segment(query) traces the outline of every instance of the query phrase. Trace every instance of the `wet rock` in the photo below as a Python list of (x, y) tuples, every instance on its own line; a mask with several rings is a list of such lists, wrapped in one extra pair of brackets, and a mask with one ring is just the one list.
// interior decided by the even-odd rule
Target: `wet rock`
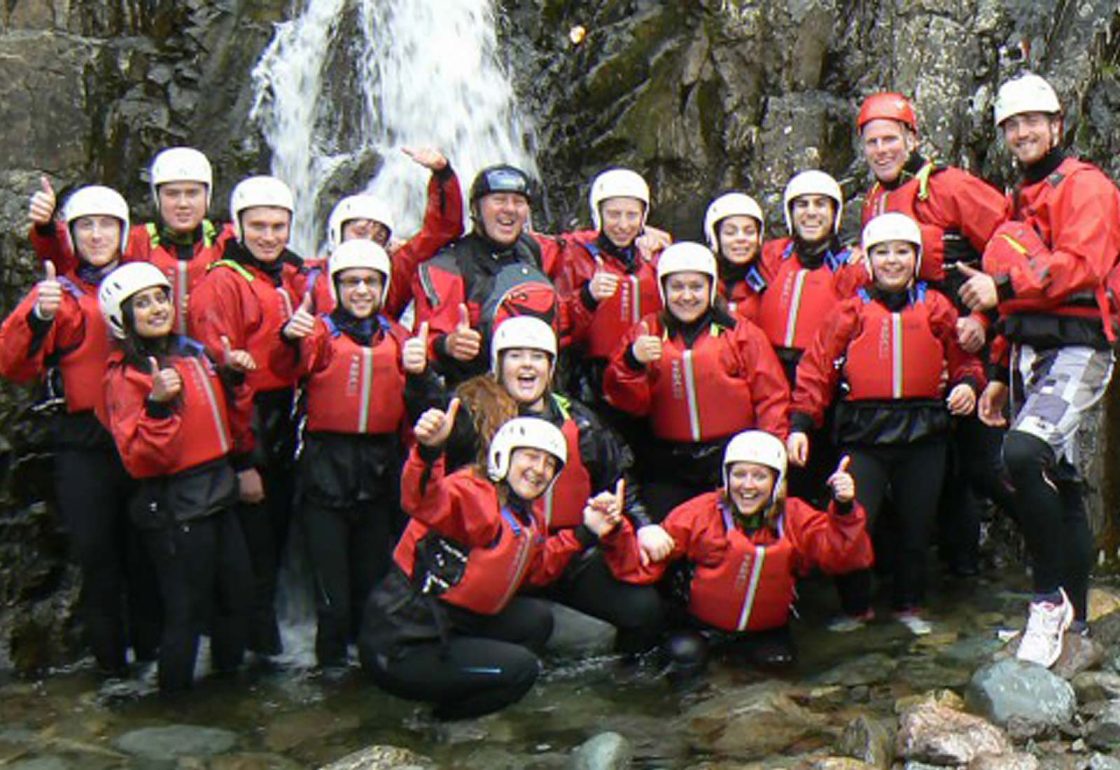
[(834, 748), (837, 753), (860, 760), (869, 765), (885, 770), (890, 767), (894, 757), (894, 747), (895, 737), (892, 730), (883, 722), (861, 715), (846, 726)]
[(112, 742), (115, 747), (130, 754), (147, 759), (165, 759), (177, 757), (209, 757), (229, 751), (237, 742), (237, 735), (224, 729), (191, 725), (170, 725), (170, 726), (142, 728), (125, 733)]
[(997, 662), (976, 672), (967, 689), (966, 700), (970, 708), (986, 716), (1016, 737), (1032, 736), (1047, 730), (1067, 724), (1073, 716), (1076, 706), (1076, 700), (1072, 686), (1066, 681), (1040, 666), (1009, 658)]
[(1100, 620), (1106, 616), (1117, 612), (1120, 608), (1120, 593), (1113, 588), (1106, 586), (1096, 586), (1089, 589), (1087, 608), (1087, 616), (1090, 623)]
[(963, 698), (952, 690), (940, 689), (931, 692), (900, 698), (895, 704), (894, 712), (900, 715), (910, 710), (922, 705), (938, 706), (963, 712), (966, 708)]
[(1080, 673), (1098, 665), (1105, 658), (1105, 649), (1098, 643), (1094, 639), (1077, 634), (1066, 634), (1063, 640), (1062, 653), (1051, 669), (1054, 674), (1068, 680)]
[(17, 761), (11, 764), (7, 765), (8, 770), (72, 770), (75, 766), (65, 758), (52, 756), (44, 756), (23, 760)]
[(1038, 758), (1031, 754), (1026, 753), (994, 754), (982, 754), (971, 760), (968, 764), (968, 770), (1037, 770), (1040, 766)]
[(1092, 701), (1120, 698), (1120, 674), (1107, 671), (1088, 671), (1077, 674), (1070, 680), (1079, 703), (1084, 703)]
[(772, 682), (764, 682), (729, 691), (691, 707), (677, 721), (677, 727), (684, 732), (690, 744), (697, 750), (746, 759), (755, 759), (778, 753), (795, 744), (803, 749), (811, 748), (814, 744), (822, 746), (831, 740), (827, 719), (799, 706), (789, 696), (786, 686)]
[(610, 653), (614, 647), (616, 633), (614, 627), (610, 624), (555, 602), (553, 608), (554, 629), (547, 645), (548, 651), (554, 655), (566, 658), (579, 658), (591, 655), (602, 655)]
[(218, 756), (210, 760), (208, 764), (208, 770), (300, 770), (304, 765), (281, 755), (268, 753), (241, 753)]
[(404, 770), (404, 768), (430, 768), (435, 767), (430, 759), (407, 749), (388, 745), (375, 745), (349, 754), (327, 765), (322, 766), (319, 770)]
[(1120, 759), (1115, 758), (1107, 755), (1097, 753), (1090, 757), (1088, 765), (1088, 770), (1120, 770)]
[(573, 770), (623, 770), (629, 767), (633, 759), (633, 748), (628, 740), (618, 733), (608, 732), (597, 735), (574, 749), (569, 767)]
[(302, 712), (283, 715), (266, 726), (264, 737), (264, 746), (270, 751), (281, 753), (306, 743), (322, 741), (330, 736), (356, 729), (361, 724), (356, 714), (340, 714), (325, 710), (311, 712)]
[(901, 718), (897, 742), (898, 753), (907, 759), (942, 765), (956, 765), (965, 764), (981, 754), (1009, 754), (1012, 750), (1012, 744), (1001, 730), (983, 719), (974, 715), (939, 706), (923, 704), (904, 713)]
[(847, 757), (828, 757), (820, 759), (808, 760), (796, 765), (797, 770), (872, 770), (877, 766), (855, 759)]
[(870, 685), (879, 683), (889, 680), (899, 665), (898, 660), (883, 653), (874, 653), (846, 661), (816, 677), (816, 681), (825, 684), (842, 685), (846, 687), (853, 687), (859, 685)]
[(1091, 720), (1087, 726), (1086, 741), (1093, 747), (1099, 749), (1114, 749), (1120, 746), (1120, 701), (1112, 702)]

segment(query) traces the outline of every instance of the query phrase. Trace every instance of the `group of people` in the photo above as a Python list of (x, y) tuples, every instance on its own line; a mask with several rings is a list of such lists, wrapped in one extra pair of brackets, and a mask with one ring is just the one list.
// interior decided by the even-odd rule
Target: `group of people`
[(992, 498), (1018, 520), (1029, 547), (1034, 595), (1017, 656), (1052, 666), (1068, 629), (1084, 627), (1092, 544), (1074, 457), (1077, 424), (1109, 384), (1116, 314), (1108, 288), (1120, 248), (1120, 192), (1100, 170), (1063, 152), (1061, 104), (1045, 79), (1026, 73), (1000, 87), (994, 120), (1024, 176), (1008, 197), (966, 172), (920, 155), (916, 111), (900, 93), (873, 93), (860, 108), (855, 127), (872, 175), (859, 244), (841, 242), (844, 196), (834, 178), (816, 169), (794, 175), (783, 193), (784, 238), (766, 238), (764, 211), (745, 191), (720, 194), (706, 209), (703, 244), (677, 240), (651, 225), (650, 186), (632, 169), (607, 169), (590, 184), (591, 229), (549, 236), (527, 228), (534, 187), (523, 170), (503, 164), (482, 169), (467, 192), (471, 230), (463, 234), (463, 196), (447, 158), (435, 150), (405, 150), (432, 173), (422, 231), (400, 242), (384, 202), (363, 194), (341, 199), (328, 218), (329, 255), (305, 260), (287, 250), (294, 205), (290, 188), (273, 176), (244, 178), (232, 192), (228, 226), (207, 221), (213, 179), (208, 159), (190, 147), (165, 149), (151, 164), (151, 185), (159, 221), (131, 228), (125, 199), (109, 188), (89, 185), (69, 195), (60, 214), (47, 181), (30, 199), (31, 237), (46, 274), (0, 327), (0, 374), (61, 389), (67, 406), (57, 425), (57, 505), (82, 570), (84, 626), (101, 670), (121, 674), (131, 645), (135, 659), (158, 659), (161, 689), (190, 687), (201, 633), (210, 636), (214, 669), (236, 671), (247, 649), (266, 658), (282, 651), (275, 610), (278, 569), (290, 527), (300, 527), (312, 570), (320, 666), (345, 667), (352, 642), (372, 680), (391, 694), (432, 703), (443, 719), (482, 715), (516, 701), (534, 684), (556, 601), (614, 624), (620, 651), (635, 654), (661, 646), (677, 671), (698, 671), (715, 643), (764, 666), (788, 665), (796, 655), (789, 625), (797, 578), (815, 569), (835, 577), (842, 613), (830, 627), (852, 631), (874, 618), (873, 564), (889, 577), (891, 615), (915, 634), (928, 634), (926, 560), (936, 528), (951, 569), (976, 573), (980, 499)]

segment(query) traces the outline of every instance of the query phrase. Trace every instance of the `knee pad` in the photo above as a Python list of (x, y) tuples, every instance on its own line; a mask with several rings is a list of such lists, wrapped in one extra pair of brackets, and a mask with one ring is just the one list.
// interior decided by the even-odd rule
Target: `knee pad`
[(1014, 478), (1026, 473), (1042, 472), (1051, 466), (1055, 459), (1054, 452), (1050, 445), (1034, 435), (1022, 431), (1012, 430), (1005, 435), (1002, 453), (1004, 463), (1010, 475)]

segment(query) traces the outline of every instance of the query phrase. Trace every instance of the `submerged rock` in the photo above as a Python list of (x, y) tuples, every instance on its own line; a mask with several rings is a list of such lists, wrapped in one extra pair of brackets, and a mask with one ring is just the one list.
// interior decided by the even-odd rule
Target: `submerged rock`
[(1016, 737), (1027, 737), (1068, 724), (1076, 710), (1076, 699), (1073, 688), (1067, 681), (1038, 665), (1022, 662), (1014, 658), (1008, 658), (978, 670), (967, 687), (966, 698), (969, 707), (985, 715), (997, 724), (1006, 728)]
[(902, 714), (897, 742), (898, 753), (907, 759), (943, 765), (959, 765), (969, 763), (972, 759), (981, 755), (1006, 755), (1013, 751), (1012, 744), (1005, 734), (995, 726), (979, 717), (949, 708), (930, 704), (922, 704)]
[(416, 770), (429, 769), (434, 767), (431, 760), (410, 750), (390, 745), (376, 745), (351, 753), (327, 765), (322, 766), (319, 770), (402, 770), (416, 768)]
[(623, 770), (629, 767), (633, 759), (633, 748), (626, 738), (616, 732), (606, 732), (591, 738), (573, 751), (569, 767), (573, 770)]
[(232, 732), (218, 728), (190, 725), (172, 725), (168, 726), (143, 728), (126, 733), (115, 740), (112, 745), (123, 751), (146, 759), (165, 759), (179, 757), (209, 757), (229, 751), (237, 743), (237, 736)]

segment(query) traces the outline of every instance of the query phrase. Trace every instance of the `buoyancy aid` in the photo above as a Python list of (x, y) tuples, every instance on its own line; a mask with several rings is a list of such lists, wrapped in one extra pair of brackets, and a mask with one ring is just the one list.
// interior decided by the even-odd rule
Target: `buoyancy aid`
[(159, 226), (153, 222), (133, 229), (128, 248), (126, 259), (130, 261), (147, 261), (159, 268), (171, 283), (171, 294), (176, 310), (174, 333), (181, 335), (188, 335), (188, 315), (186, 311), (189, 294), (205, 276), (210, 265), (221, 257), (223, 244), (219, 243), (219, 231), (210, 220), (204, 220), (200, 227), (200, 237), (191, 247), (191, 259), (180, 258), (177, 244), (172, 242), (164, 243)]
[[(587, 357), (598, 359), (608, 358), (621, 337), (645, 315), (660, 310), (662, 305), (657, 285), (655, 264), (635, 256), (636, 264), (633, 273), (618, 269), (611, 258), (603, 258), (604, 269), (619, 276), (620, 280), (614, 295), (599, 302), (594, 312), (593, 320), (587, 334)], [(593, 241), (583, 245), (593, 260), (601, 254), (600, 246)]]
[(822, 265), (812, 270), (803, 267), (794, 252), (792, 240), (782, 252), (777, 269), (761, 298), (758, 316), (758, 323), (774, 347), (801, 350), (808, 348), (817, 331), (835, 304), (845, 298), (838, 293), (834, 278), (835, 272), (847, 263), (849, 253), (846, 249), (836, 254), (826, 253)]
[(103, 381), (110, 349), (108, 328), (101, 314), (96, 292), (88, 290), (81, 282), (60, 276), (57, 281), (76, 299), (83, 318), (83, 333), (81, 341), (76, 347), (56, 350), (49, 358), (56, 358), (62, 378), (67, 411), (73, 413), (91, 410), (100, 405), (104, 396)]
[(556, 481), (543, 497), (541, 503), (545, 525), (549, 531), (575, 527), (583, 523), (583, 508), (593, 492), (591, 475), (583, 460), (580, 449), (580, 435), (578, 426), (570, 414), (570, 400), (554, 393), (553, 400), (564, 419), (561, 429), (567, 445), (568, 459)]

